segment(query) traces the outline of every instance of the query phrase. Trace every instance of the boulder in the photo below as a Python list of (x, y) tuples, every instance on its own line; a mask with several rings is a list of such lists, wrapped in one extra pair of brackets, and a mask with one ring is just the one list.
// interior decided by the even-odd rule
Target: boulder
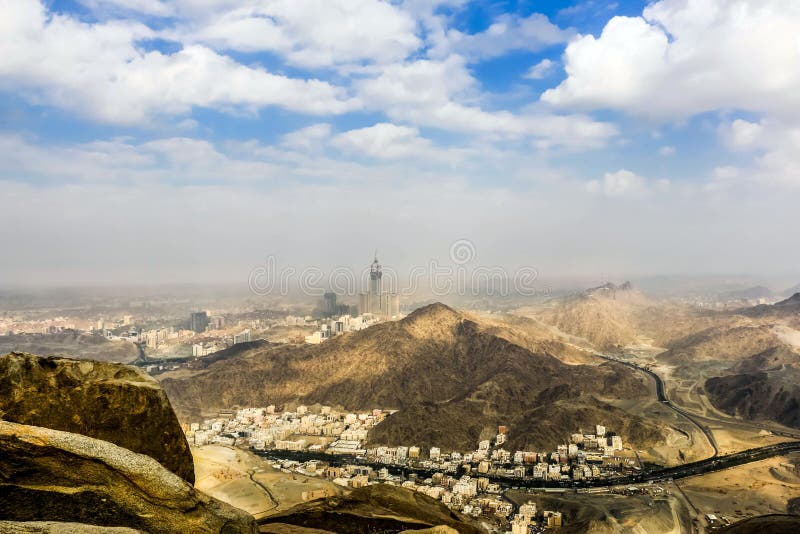
[(21, 522), (0, 520), (0, 532), (7, 534), (140, 534), (142, 531), (132, 529), (125, 527), (102, 527), (77, 523), (71, 523), (44, 521)]
[(0, 421), (0, 521), (35, 522), (39, 521), (77, 523), (106, 527), (123, 527), (160, 534), (207, 533), (233, 534), (258, 532), (253, 516), (201, 493), (148, 455), (138, 454), (109, 442), (77, 434), (45, 428)]
[(135, 452), (148, 455), (192, 485), (194, 482), (194, 465), (187, 441), (165, 393), (157, 382), (145, 373), (133, 367), (119, 364), (51, 357), (45, 358), (23, 353), (11, 353), (0, 357), (0, 419), (22, 424), (49, 428), (83, 435), (111, 442)]

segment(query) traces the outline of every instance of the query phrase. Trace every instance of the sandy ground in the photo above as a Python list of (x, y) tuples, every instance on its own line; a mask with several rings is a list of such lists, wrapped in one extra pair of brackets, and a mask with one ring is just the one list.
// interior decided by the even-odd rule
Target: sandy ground
[(686, 496), (701, 515), (712, 514), (725, 517), (732, 522), (758, 515), (787, 512), (787, 502), (791, 499), (800, 497), (800, 453), (785, 457), (777, 457), (697, 477), (676, 481)]
[(239, 449), (217, 445), (208, 445), (192, 448), (195, 465), (196, 481), (195, 486), (200, 490), (218, 499), (251, 513), (258, 519), (290, 508), (302, 502), (302, 492), (325, 489), (328, 495), (338, 495), (342, 492), (340, 488), (326, 479), (302, 476), (274, 469), (270, 464), (251, 452)]
[(782, 341), (796, 348), (800, 348), (800, 331), (796, 330), (784, 325), (780, 325), (774, 327), (775, 332)]
[(591, 494), (566, 493), (562, 495), (535, 492), (531, 493), (513, 490), (506, 493), (507, 498), (519, 505), (529, 501), (536, 503), (538, 510), (557, 510), (564, 514), (564, 527), (560, 530), (566, 534), (590, 532), (600, 534), (682, 534), (691, 532), (691, 512), (679, 495), (675, 495), (668, 487), (659, 497), (645, 495), (623, 495), (607, 493)]

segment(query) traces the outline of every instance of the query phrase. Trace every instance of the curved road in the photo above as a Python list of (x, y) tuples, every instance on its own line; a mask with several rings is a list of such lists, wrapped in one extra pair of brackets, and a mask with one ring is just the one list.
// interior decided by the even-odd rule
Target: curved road
[(647, 374), (655, 380), (656, 386), (656, 392), (658, 401), (689, 421), (703, 433), (715, 452), (710, 458), (718, 457), (719, 451), (716, 442), (712, 433), (706, 426), (701, 424), (693, 415), (672, 403), (667, 396), (665, 387), (662, 379), (655, 372), (631, 362), (629, 362), (612, 357), (600, 354), (595, 355), (607, 361), (618, 363), (632, 368)]

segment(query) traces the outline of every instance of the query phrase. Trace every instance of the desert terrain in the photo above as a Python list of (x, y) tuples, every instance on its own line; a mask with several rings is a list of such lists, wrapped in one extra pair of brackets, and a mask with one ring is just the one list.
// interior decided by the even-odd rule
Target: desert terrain
[(324, 490), (328, 496), (342, 495), (342, 488), (323, 478), (305, 477), (291, 473), (285, 473), (251, 452), (236, 448), (217, 445), (206, 445), (192, 448), (192, 453), (195, 461), (196, 487), (202, 491), (218, 499), (251, 513), (257, 519), (280, 513), (306, 501), (303, 497), (303, 492)]

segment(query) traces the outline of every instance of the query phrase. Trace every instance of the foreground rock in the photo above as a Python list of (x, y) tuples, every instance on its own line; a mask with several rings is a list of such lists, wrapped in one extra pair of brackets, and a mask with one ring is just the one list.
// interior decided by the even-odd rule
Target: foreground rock
[(137, 454), (108, 442), (56, 430), (0, 421), (0, 519), (11, 521), (50, 521), (83, 523), (100, 526), (124, 527), (161, 534), (204, 533), (251, 533), (257, 531), (254, 519), (248, 514), (196, 491), (192, 486), (148, 456)]
[(156, 381), (136, 368), (119, 364), (72, 360), (61, 358), (43, 358), (29, 354), (11, 353), (0, 358), (0, 419), (30, 425), (50, 428), (84, 435), (111, 442), (132, 451), (148, 455), (191, 484), (194, 484), (194, 467), (187, 441), (165, 393)]
[(420, 530), (424, 532), (473, 534), (481, 531), (468, 523), (460, 516), (441, 503), (422, 494), (403, 488), (380, 484), (357, 489), (345, 496), (323, 499), (299, 505), (285, 512), (260, 520), (261, 532), (287, 533), (335, 532), (341, 534), (356, 534), (364, 532), (396, 533)]
[(0, 520), (0, 532), (7, 534), (139, 534), (141, 531), (124, 527), (105, 527), (89, 525), (77, 523), (70, 523), (43, 521), (20, 522), (12, 521), (4, 521)]

